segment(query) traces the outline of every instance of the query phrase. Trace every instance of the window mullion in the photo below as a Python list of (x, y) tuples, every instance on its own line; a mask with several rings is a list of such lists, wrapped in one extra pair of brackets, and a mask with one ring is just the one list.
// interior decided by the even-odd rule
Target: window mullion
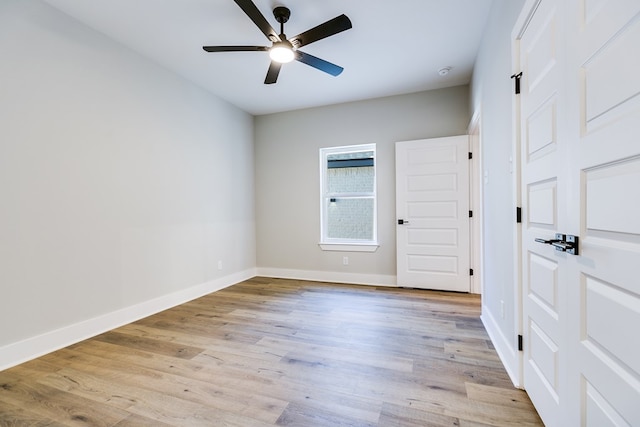
[(372, 193), (339, 193), (335, 192), (337, 193), (328, 193), (326, 197), (329, 198), (373, 198), (376, 196)]

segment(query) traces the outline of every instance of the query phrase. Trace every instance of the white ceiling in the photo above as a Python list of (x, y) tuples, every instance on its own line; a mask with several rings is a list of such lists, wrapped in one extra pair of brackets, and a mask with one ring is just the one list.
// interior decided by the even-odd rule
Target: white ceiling
[[(271, 45), (264, 35), (232, 0), (45, 0), (50, 4), (68, 14), (246, 111), (256, 115), (468, 84), (492, 0), (258, 0), (253, 1), (277, 32), (280, 28), (272, 13), (274, 6), (282, 5), (291, 9), (291, 18), (285, 26), (285, 33), (291, 37), (343, 13), (352, 20), (352, 29), (303, 47), (303, 51), (344, 67), (344, 72), (336, 78), (296, 61), (284, 65), (275, 85), (263, 85), (270, 59), (267, 52), (239, 52), (207, 53), (202, 50), (203, 45)], [(452, 71), (442, 78), (437, 71), (444, 67), (452, 67)]]

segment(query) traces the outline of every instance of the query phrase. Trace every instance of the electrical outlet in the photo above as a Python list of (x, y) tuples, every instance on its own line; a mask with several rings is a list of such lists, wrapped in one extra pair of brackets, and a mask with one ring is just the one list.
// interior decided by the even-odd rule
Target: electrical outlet
[(222, 270), (223, 269), (222, 260), (218, 260), (217, 266), (218, 270)]
[(343, 259), (343, 265), (349, 265), (349, 258), (346, 256), (344, 256)]

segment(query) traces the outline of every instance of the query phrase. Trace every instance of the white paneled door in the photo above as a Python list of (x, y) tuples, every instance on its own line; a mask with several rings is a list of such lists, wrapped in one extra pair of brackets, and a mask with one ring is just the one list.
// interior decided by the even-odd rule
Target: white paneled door
[[(523, 213), (522, 244), (523, 288), (524, 386), (547, 426), (640, 426), (640, 267), (640, 141), (638, 127), (640, 111), (640, 3), (636, 0), (542, 0), (526, 2), (517, 50), (522, 74), (520, 102), (520, 140)], [(565, 250), (570, 239), (555, 233), (578, 236), (577, 255)]]
[(524, 381), (525, 387), (546, 425), (562, 426), (562, 405), (567, 405), (564, 400), (567, 374), (566, 365), (566, 326), (562, 323), (566, 319), (567, 293), (567, 264), (571, 255), (557, 252), (552, 245), (538, 243), (535, 239), (553, 240), (558, 231), (577, 234), (577, 230), (569, 227), (563, 209), (567, 194), (563, 156), (566, 142), (558, 132), (558, 123), (563, 121), (559, 107), (563, 100), (561, 91), (564, 65), (561, 35), (557, 30), (562, 19), (553, 0), (543, 0), (520, 39), (521, 99), (521, 159), (523, 215), (522, 245), (523, 293)]
[(465, 135), (452, 137), (396, 142), (396, 191), (397, 235), (397, 281), (399, 286), (429, 289), (470, 292), (469, 262), (470, 258), (469, 205), (469, 137)]

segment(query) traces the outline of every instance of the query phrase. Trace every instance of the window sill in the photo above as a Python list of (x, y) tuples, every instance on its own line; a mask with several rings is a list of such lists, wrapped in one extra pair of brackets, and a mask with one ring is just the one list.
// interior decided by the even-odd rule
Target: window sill
[(355, 252), (375, 252), (379, 246), (379, 244), (375, 243), (319, 243), (320, 248), (324, 251), (332, 251)]

